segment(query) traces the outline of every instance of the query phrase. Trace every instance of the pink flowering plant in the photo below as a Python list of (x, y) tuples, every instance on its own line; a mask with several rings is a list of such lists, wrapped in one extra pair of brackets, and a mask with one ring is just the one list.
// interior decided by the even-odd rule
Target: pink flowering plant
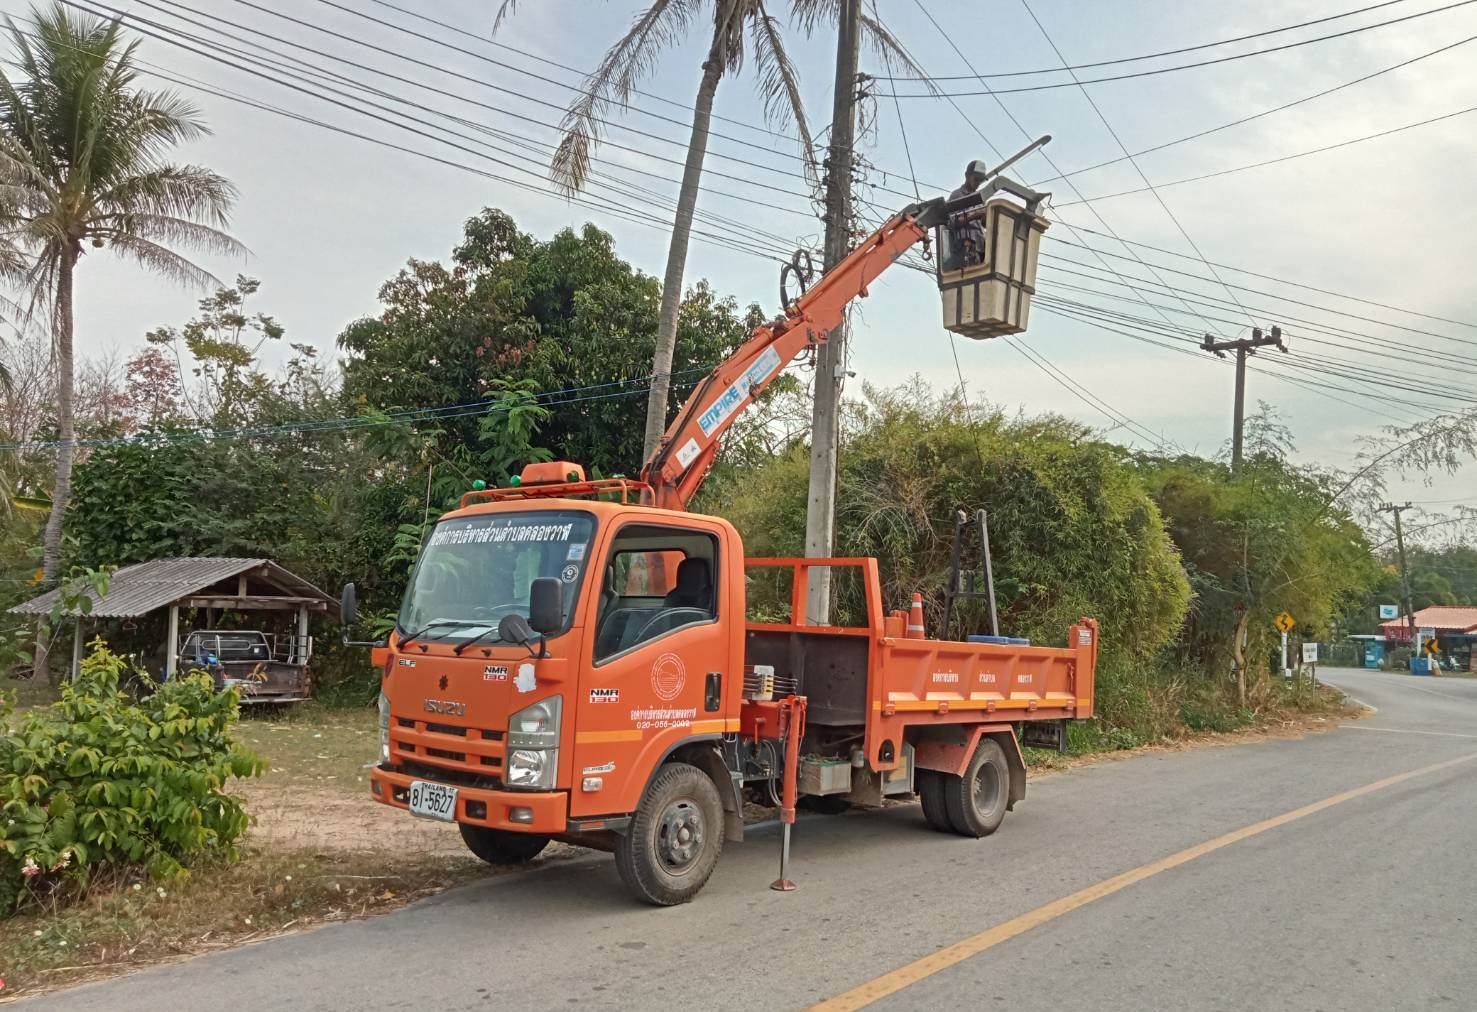
[(120, 678), (127, 673), (128, 663), (96, 639), (75, 683), (63, 685), (59, 704), (25, 713), (15, 728), (5, 729), (9, 706), (0, 699), (0, 916), (43, 898), (80, 890), (99, 872), (137, 867), (160, 880), (185, 875), (191, 859), (210, 854), (234, 858), (234, 845), (250, 822), (239, 797), (225, 792), (230, 779), (259, 775), (263, 762), (231, 738), (240, 703), (235, 690), (217, 692), (209, 675), (198, 671), (171, 680), (137, 703), (119, 690)]

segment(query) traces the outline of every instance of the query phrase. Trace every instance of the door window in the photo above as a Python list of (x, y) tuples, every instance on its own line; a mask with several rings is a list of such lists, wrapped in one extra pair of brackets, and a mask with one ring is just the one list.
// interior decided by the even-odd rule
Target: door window
[(597, 664), (690, 625), (713, 622), (717, 616), (717, 538), (707, 533), (685, 529), (633, 523), (619, 530), (605, 562), (593, 657)]

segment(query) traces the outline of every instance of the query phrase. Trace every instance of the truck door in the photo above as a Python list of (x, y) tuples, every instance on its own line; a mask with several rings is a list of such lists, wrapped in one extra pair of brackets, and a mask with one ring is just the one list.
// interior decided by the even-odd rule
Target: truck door
[(677, 743), (696, 737), (718, 737), (726, 728), (723, 699), (729, 679), (743, 676), (732, 668), (731, 638), (724, 621), (732, 607), (720, 576), (721, 554), (718, 533), (703, 527), (630, 522), (615, 529), (599, 568), (591, 571), (603, 581), (591, 606), (593, 635), (587, 638), (584, 681), (578, 694), (570, 813), (576, 816), (625, 812), (635, 808), (650, 772)]

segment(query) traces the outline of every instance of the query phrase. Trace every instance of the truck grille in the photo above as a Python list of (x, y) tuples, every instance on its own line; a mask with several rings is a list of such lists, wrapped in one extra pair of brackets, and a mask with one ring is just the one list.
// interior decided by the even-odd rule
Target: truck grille
[(497, 780), (492, 771), (502, 769), (506, 749), (503, 730), (469, 727), (397, 717), (390, 730), (391, 763), (408, 768), (412, 766), (425, 770), (424, 775), (450, 783)]

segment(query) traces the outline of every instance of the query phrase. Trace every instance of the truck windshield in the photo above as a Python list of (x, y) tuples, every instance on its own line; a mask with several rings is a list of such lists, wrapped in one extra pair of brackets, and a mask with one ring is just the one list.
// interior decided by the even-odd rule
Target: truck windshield
[(595, 522), (590, 514), (573, 510), (545, 510), (448, 519), (437, 524), (417, 561), (398, 616), (397, 630), (402, 638), (420, 632), (420, 639), (460, 641), (476, 637), (482, 643), (497, 642), (496, 627), (503, 617), (513, 613), (529, 617), (529, 590), (534, 578), (551, 577), (562, 581), (566, 628), (585, 570)]

